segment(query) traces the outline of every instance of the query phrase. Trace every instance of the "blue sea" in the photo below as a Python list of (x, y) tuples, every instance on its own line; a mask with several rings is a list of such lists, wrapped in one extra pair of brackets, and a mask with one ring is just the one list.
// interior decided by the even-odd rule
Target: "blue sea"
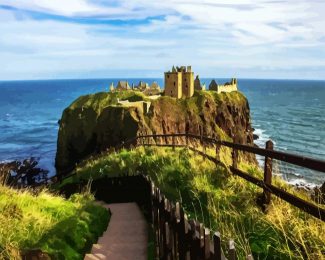
[[(49, 170), (51, 174), (55, 174), (54, 162), (58, 128), (58, 121), (61, 116), (63, 109), (81, 95), (102, 91), (107, 91), (111, 82), (117, 83), (118, 79), (90, 79), (88, 80), (52, 80), (30, 81), (0, 81), (0, 161), (28, 158), (32, 156), (40, 158), (40, 166)], [(275, 149), (325, 160), (325, 81), (271, 80), (238, 79), (238, 87), (248, 98), (251, 110), (252, 122), (255, 132), (260, 138), (255, 142), (263, 148), (266, 140), (271, 139), (275, 142)], [(325, 173), (316, 172), (290, 166), (292, 165), (276, 162), (275, 171), (288, 181), (294, 184), (304, 184), (319, 185), (325, 181)], [(149, 83), (157, 81), (162, 87), (164, 79), (142, 79)], [(128, 79), (129, 83), (138, 83), (140, 79)], [(223, 83), (227, 79), (217, 79), (217, 82)], [(208, 85), (211, 79), (203, 79)]]

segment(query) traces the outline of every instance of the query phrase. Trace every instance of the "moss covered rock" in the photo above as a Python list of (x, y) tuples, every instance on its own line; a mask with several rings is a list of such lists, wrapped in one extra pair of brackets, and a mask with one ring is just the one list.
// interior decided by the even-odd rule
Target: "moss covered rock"
[[(118, 100), (127, 100), (131, 102), (148, 101), (141, 93), (132, 91), (110, 93), (98, 93), (80, 97), (64, 110), (60, 123), (56, 159), (56, 166), (58, 173), (62, 173), (70, 169), (78, 162), (89, 154), (100, 152), (138, 135), (147, 134), (188, 133), (203, 135), (225, 140), (231, 140), (244, 144), (253, 144), (253, 136), (250, 119), (250, 113), (248, 101), (241, 92), (223, 93), (219, 94), (214, 91), (196, 91), (193, 97), (185, 99), (177, 99), (165, 96), (151, 101), (149, 111), (145, 112), (137, 106), (125, 106), (118, 104)], [(186, 141), (181, 138), (177, 138), (176, 143), (182, 143)], [(247, 156), (247, 160), (254, 161), (253, 157)]]

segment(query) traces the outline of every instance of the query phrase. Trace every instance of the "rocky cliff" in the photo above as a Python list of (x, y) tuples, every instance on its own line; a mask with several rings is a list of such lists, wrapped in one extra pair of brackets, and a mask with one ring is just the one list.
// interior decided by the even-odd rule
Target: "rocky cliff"
[[(214, 91), (196, 91), (193, 97), (185, 99), (176, 99), (169, 97), (161, 97), (155, 100), (148, 100), (141, 93), (130, 91), (116, 93), (98, 93), (80, 97), (64, 110), (60, 123), (58, 138), (56, 160), (56, 166), (58, 173), (62, 173), (90, 154), (99, 152), (115, 146), (137, 135), (146, 134), (183, 133), (203, 134), (207, 136), (229, 140), (244, 144), (253, 144), (253, 133), (250, 120), (250, 111), (248, 101), (241, 92), (223, 93), (219, 94)], [(138, 106), (127, 106), (118, 104), (118, 100), (140, 101), (145, 100), (152, 102), (147, 112)], [(255, 162), (254, 156), (245, 156), (248, 160)], [(176, 142), (183, 143), (184, 139), (178, 138)]]

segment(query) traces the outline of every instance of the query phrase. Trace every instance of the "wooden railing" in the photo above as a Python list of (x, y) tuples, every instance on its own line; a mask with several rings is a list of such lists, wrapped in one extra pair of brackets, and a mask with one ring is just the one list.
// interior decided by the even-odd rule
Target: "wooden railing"
[[(325, 172), (325, 161), (305, 157), (273, 150), (273, 142), (267, 141), (265, 149), (213, 139), (208, 137), (189, 134), (166, 134), (164, 135), (148, 135), (138, 136), (127, 141), (115, 148), (118, 149), (140, 146), (164, 146), (176, 148), (177, 147), (186, 147), (200, 154), (206, 158), (218, 164), (222, 163), (218, 158), (220, 147), (224, 146), (232, 149), (232, 165), (228, 167), (233, 174), (245, 179), (249, 182), (263, 188), (263, 203), (268, 204), (271, 199), (271, 193), (319, 219), (325, 221), (325, 210), (317, 205), (302, 199), (284, 190), (272, 185), (272, 160), (275, 159), (318, 171)], [(234, 240), (227, 241), (228, 246), (224, 252), (221, 246), (221, 237), (219, 232), (213, 232), (202, 224), (196, 220), (189, 220), (186, 215), (182, 206), (179, 202), (171, 202), (159, 189), (148, 176), (141, 175), (145, 181), (144, 191), (147, 203), (151, 204), (146, 208), (151, 210), (151, 219), (154, 229), (156, 256), (160, 259), (166, 260), (181, 259), (204, 259), (216, 260), (227, 259), (232, 260), (237, 259)], [(237, 168), (238, 160), (238, 151), (251, 153), (260, 155), (265, 157), (264, 178), (260, 179), (245, 172)], [(95, 187), (96, 192), (102, 191), (102, 194), (96, 194), (102, 199), (107, 192), (106, 185), (103, 180), (99, 180)], [(212, 156), (206, 153), (206, 146), (210, 146), (215, 146), (216, 155)], [(200, 142), (203, 152), (190, 144), (195, 144), (194, 140)], [(186, 138), (181, 143), (177, 145), (176, 138)], [(245, 259), (253, 259), (252, 255), (247, 255)], [(75, 174), (74, 173), (64, 177), (64, 179)], [(103, 189), (96, 186), (102, 184)], [(167, 138), (172, 138), (172, 142)], [(112, 198), (117, 196), (109, 196)]]
[[(247, 145), (233, 143), (231, 142), (218, 140), (209, 137), (183, 133), (179, 134), (167, 134), (143, 135), (130, 139), (119, 146), (118, 149), (133, 146), (153, 146), (182, 147), (187, 147), (202, 154), (202, 155), (218, 164), (222, 162), (218, 158), (219, 150), (221, 146), (224, 146), (232, 149), (232, 157), (233, 163), (229, 168), (232, 173), (262, 188), (263, 188), (262, 204), (265, 205), (269, 204), (271, 199), (271, 193), (282, 199), (321, 220), (325, 221), (325, 209), (315, 204), (300, 198), (282, 189), (272, 185), (272, 159), (276, 159), (285, 162), (310, 169), (320, 171), (325, 173), (325, 161), (297, 155), (273, 150), (273, 145), (272, 141), (267, 141), (265, 149)], [(265, 157), (264, 170), (264, 177), (262, 180), (237, 168), (238, 160), (238, 151), (252, 153), (256, 155), (260, 155)], [(214, 157), (207, 154), (190, 146), (190, 139), (199, 141), (204, 148), (207, 145), (215, 145), (216, 156)], [(186, 138), (185, 144), (176, 144), (176, 138)], [(167, 142), (167, 138), (172, 138), (172, 142)], [(166, 142), (160, 143), (164, 138)], [(155, 142), (150, 142), (151, 139)]]
[[(143, 175), (143, 177), (149, 185), (151, 192), (151, 208), (152, 214), (151, 218), (153, 226), (155, 243), (155, 253), (156, 259), (169, 260), (179, 259), (180, 260), (190, 259), (215, 260), (221, 260), (226, 259), (233, 260), (237, 259), (234, 240), (228, 240), (228, 247), (226, 250), (226, 258), (221, 246), (221, 237), (219, 232), (212, 232), (201, 223), (193, 219), (189, 220), (182, 207), (179, 202), (174, 203), (169, 200), (165, 196), (149, 177)], [(252, 255), (247, 255), (246, 259), (249, 260), (253, 259)]]

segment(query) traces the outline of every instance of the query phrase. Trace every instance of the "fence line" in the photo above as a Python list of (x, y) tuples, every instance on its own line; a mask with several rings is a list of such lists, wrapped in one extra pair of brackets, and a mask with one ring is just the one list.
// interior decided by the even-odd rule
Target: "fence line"
[[(273, 194), (281, 199), (323, 221), (325, 221), (325, 209), (302, 199), (284, 190), (272, 185), (272, 159), (277, 159), (281, 161), (288, 162), (296, 165), (323, 172), (325, 172), (325, 161), (273, 150), (273, 145), (272, 141), (267, 141), (265, 149), (256, 147), (217, 140), (209, 137), (190, 134), (159, 134), (155, 135), (141, 135), (131, 139), (122, 144), (119, 148), (127, 147), (131, 145), (138, 146), (150, 146), (179, 147), (188, 147), (216, 163), (222, 163), (217, 159), (218, 153), (218, 146), (225, 146), (232, 149), (232, 153), (233, 165), (229, 167), (230, 171), (234, 174), (264, 189), (261, 199), (261, 204), (266, 206), (271, 202), (271, 194)], [(247, 173), (242, 171), (237, 168), (238, 156), (238, 151), (248, 152), (265, 156), (264, 173), (264, 179), (261, 180)], [(201, 151), (189, 146), (189, 137), (200, 141), (203, 146), (205, 152), (205, 143), (217, 146), (216, 151), (216, 158), (214, 158)], [(144, 142), (146, 140), (161, 138), (167, 138), (172, 136), (172, 144), (166, 143), (163, 144)], [(176, 144), (175, 137), (186, 137), (186, 144)], [(140, 142), (137, 140), (143, 140)]]
[[(177, 259), (182, 260), (191, 259), (214, 260), (224, 260), (226, 259), (233, 260), (237, 259), (234, 240), (229, 240), (229, 247), (227, 248), (228, 258), (226, 258), (221, 246), (221, 237), (219, 232), (215, 232), (211, 235), (212, 232), (201, 223), (193, 219), (189, 220), (182, 207), (179, 202), (174, 203), (168, 200), (162, 193), (159, 188), (155, 186), (150, 177), (142, 175), (143, 177), (151, 187), (151, 200), (152, 222), (154, 230), (155, 244), (155, 252), (157, 259), (168, 260), (172, 260)], [(247, 259), (253, 259), (252, 255), (247, 255)]]
[[(325, 161), (297, 155), (273, 150), (273, 145), (272, 141), (267, 141), (265, 149), (246, 145), (217, 140), (209, 137), (183, 133), (179, 133), (175, 134), (140, 135), (121, 143), (116, 149), (128, 148), (132, 146), (150, 146), (171, 147), (175, 150), (175, 147), (187, 147), (192, 150), (199, 153), (206, 158), (218, 164), (223, 164), (218, 158), (218, 151), (221, 146), (225, 146), (232, 149), (232, 154), (233, 164), (228, 168), (232, 173), (264, 189), (263, 190), (261, 204), (267, 206), (270, 202), (271, 198), (271, 194), (273, 194), (281, 199), (323, 221), (325, 221), (325, 209), (302, 199), (284, 190), (272, 185), (272, 159), (276, 159), (296, 165), (315, 170), (325, 172)], [(264, 173), (264, 179), (261, 180), (247, 173), (242, 171), (237, 168), (238, 155), (238, 151), (247, 152), (265, 156)], [(194, 148), (189, 145), (189, 138), (199, 140), (204, 150), (203, 152)], [(216, 146), (216, 157), (205, 154), (205, 144), (208, 144)], [(172, 142), (170, 143), (166, 142), (162, 144), (156, 142), (157, 138), (166, 138), (172, 137)], [(176, 144), (175, 137), (186, 137), (186, 144)], [(76, 174), (72, 173), (64, 177), (58, 176), (59, 182)], [(155, 140), (155, 143), (149, 143), (151, 138)], [(149, 141), (146, 143), (143, 141), (145, 140)], [(57, 178), (54, 175), (52, 179)]]

